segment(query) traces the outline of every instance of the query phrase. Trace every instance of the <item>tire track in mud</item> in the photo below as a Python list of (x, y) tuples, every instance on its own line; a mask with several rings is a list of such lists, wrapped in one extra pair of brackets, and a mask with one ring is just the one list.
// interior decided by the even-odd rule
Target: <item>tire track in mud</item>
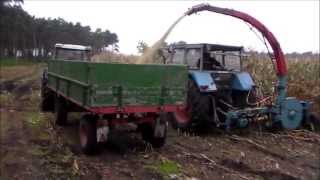
[[(278, 179), (283, 180), (283, 179), (294, 180), (298, 179), (305, 180), (318, 179), (320, 176), (320, 167), (316, 161), (320, 162), (319, 155), (320, 145), (313, 142), (295, 141), (286, 141), (286, 138), (281, 137), (281, 132), (279, 135), (275, 134), (278, 138), (260, 136), (253, 133), (250, 136), (242, 137), (259, 143), (268, 148), (262, 150), (251, 145), (246, 142), (240, 141), (235, 142), (227, 134), (220, 137), (203, 137), (204, 139), (200, 140), (199, 138), (187, 137), (186, 140), (175, 142), (171, 149), (172, 150), (171, 154), (183, 154), (184, 151), (187, 154), (196, 154), (198, 160), (191, 159), (187, 157), (185, 158), (176, 158), (176, 155), (170, 158), (175, 159), (183, 164), (198, 164), (200, 169), (205, 168), (207, 174), (215, 176), (220, 173), (228, 175), (228, 173), (221, 170), (223, 170), (205, 165), (207, 160), (198, 156), (198, 154), (203, 154), (215, 161), (218, 166), (225, 167), (236, 172), (230, 179), (238, 178), (236, 174), (244, 175), (250, 179), (260, 179), (260, 178), (268, 180)], [(280, 147), (278, 143), (282, 144), (286, 147)], [(199, 164), (198, 159), (203, 162)], [(211, 174), (214, 168), (215, 173)], [(208, 144), (204, 146), (202, 143)]]
[(40, 65), (35, 67), (29, 67), (32, 68), (32, 72), (21, 75), (12, 79), (8, 78), (8, 80), (5, 80), (0, 83), (0, 95), (10, 97), (11, 102), (7, 102), (2, 100), (0, 109), (4, 108), (13, 110), (21, 111), (25, 109), (25, 108), (30, 109), (30, 107), (34, 109), (34, 107), (30, 106), (30, 102), (31, 103), (37, 99), (38, 94), (33, 94), (36, 93), (40, 88), (40, 75), (41, 69)]
[(245, 163), (241, 162), (240, 163), (235, 161), (236, 160), (229, 159), (225, 159), (220, 162), (221, 165), (225, 166), (234, 170), (242, 173), (246, 173), (262, 177), (265, 180), (272, 180), (276, 179), (285, 180), (299, 180), (300, 178), (280, 172), (281, 171), (269, 170), (265, 171), (259, 170), (255, 170), (250, 167)]
[[(9, 73), (12, 74), (13, 78), (11, 77), (3, 77), (2, 73), (0, 73), (1, 77), (0, 84), (0, 93), (3, 93), (3, 91), (10, 92), (16, 88), (19, 84), (19, 82), (24, 80), (31, 79), (37, 80), (37, 79), (36, 75), (40, 73), (41, 67), (40, 65), (37, 65), (33, 67), (32, 66), (27, 69), (25, 69), (26, 73), (22, 72), (19, 72)], [(21, 74), (17, 76), (16, 76), (17, 74)]]
[[(0, 142), (1, 148), (0, 154), (1, 158), (0, 169), (0, 179), (42, 179), (45, 177), (38, 160), (35, 160), (32, 154), (35, 147), (31, 140), (36, 137), (32, 136), (33, 130), (29, 122), (31, 118), (38, 118), (38, 108), (31, 105), (34, 101), (37, 101), (37, 94), (33, 94), (40, 89), (38, 87), (38, 75), (40, 72), (41, 68), (37, 66), (27, 68), (32, 68), (32, 73), (27, 73), (13, 78), (7, 77), (8, 79), (0, 83), (1, 106), (0, 109), (1, 116), (0, 125)], [(2, 100), (6, 97), (5, 101)]]

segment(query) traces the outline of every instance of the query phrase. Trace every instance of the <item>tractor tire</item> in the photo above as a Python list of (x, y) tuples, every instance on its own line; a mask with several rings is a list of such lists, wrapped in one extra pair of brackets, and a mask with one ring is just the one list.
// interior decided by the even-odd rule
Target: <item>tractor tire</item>
[(201, 93), (198, 88), (194, 81), (190, 81), (189, 85), (188, 98), (188, 106), (190, 106), (191, 110), (191, 127), (196, 129), (200, 128), (205, 127), (212, 122), (213, 116), (213, 110), (211, 98), (208, 94)]
[(66, 100), (62, 97), (60, 96), (56, 96), (55, 99), (55, 124), (58, 125), (63, 126), (67, 124), (67, 117), (68, 115), (67, 104)]
[(94, 116), (90, 115), (84, 115), (80, 121), (79, 126), (79, 131), (80, 145), (83, 152), (84, 153), (88, 155), (94, 154), (96, 152), (97, 148), (97, 120)]
[(167, 124), (165, 124), (164, 129), (165, 127), (164, 132), (162, 137), (156, 137), (155, 134), (155, 124), (157, 123), (144, 123), (139, 125), (139, 128), (141, 132), (142, 138), (145, 141), (151, 144), (153, 148), (159, 148), (163, 147), (166, 141), (167, 131)]

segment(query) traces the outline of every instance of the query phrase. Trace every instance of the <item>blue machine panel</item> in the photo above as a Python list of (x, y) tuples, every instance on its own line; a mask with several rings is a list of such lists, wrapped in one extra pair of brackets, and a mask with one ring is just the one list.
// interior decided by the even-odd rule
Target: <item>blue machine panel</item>
[(201, 93), (202, 92), (212, 92), (217, 90), (216, 86), (212, 77), (211, 76), (210, 72), (201, 71), (190, 71), (190, 73), (192, 78), (196, 83)]
[(245, 72), (241, 72), (239, 73), (235, 73), (232, 81), (232, 88), (236, 90), (247, 91), (251, 90), (254, 85), (255, 85), (249, 73)]

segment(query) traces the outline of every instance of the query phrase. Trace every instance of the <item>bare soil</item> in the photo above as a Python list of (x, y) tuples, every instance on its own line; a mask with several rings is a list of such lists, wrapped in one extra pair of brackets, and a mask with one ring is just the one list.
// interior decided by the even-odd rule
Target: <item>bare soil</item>
[(58, 127), (53, 124), (53, 116), (49, 113), (41, 113), (38, 108), (39, 102), (39, 85), (41, 65), (34, 66), (1, 68), (1, 77), (0, 96), (1, 104), (0, 111), (1, 115), (0, 124), (0, 179), (149, 179), (208, 179), (212, 180), (227, 179), (235, 180), (239, 179), (262, 180), (320, 180), (320, 133), (303, 130), (298, 130), (287, 132), (272, 132), (262, 131), (257, 127), (248, 129), (232, 134), (228, 134), (214, 130), (201, 135), (185, 134), (169, 128), (167, 143), (161, 150), (154, 150), (149, 145), (142, 141), (140, 135), (129, 129), (112, 132), (109, 143), (100, 145), (99, 153), (93, 156), (86, 156), (80, 152), (77, 127), (79, 114), (71, 114), (69, 124), (65, 127)]

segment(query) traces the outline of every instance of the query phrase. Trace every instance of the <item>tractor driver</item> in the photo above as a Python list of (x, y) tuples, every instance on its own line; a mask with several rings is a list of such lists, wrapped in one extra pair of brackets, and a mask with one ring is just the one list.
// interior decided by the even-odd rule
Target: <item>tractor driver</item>
[(206, 70), (223, 70), (226, 68), (218, 61), (217, 61), (215, 57), (211, 57), (210, 54), (211, 53), (205, 52), (203, 55), (203, 69)]

